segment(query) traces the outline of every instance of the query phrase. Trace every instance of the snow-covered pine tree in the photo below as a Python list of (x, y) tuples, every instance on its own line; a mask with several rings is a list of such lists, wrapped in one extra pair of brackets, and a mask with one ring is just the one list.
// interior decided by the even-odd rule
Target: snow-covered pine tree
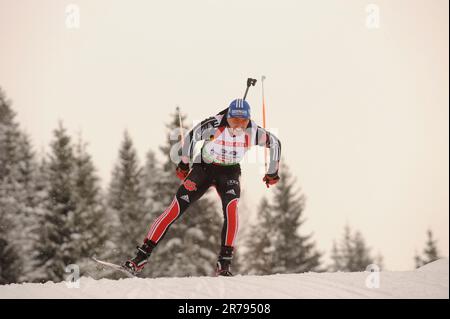
[[(150, 192), (150, 187), (155, 190), (152, 193), (153, 205), (151, 213), (151, 219), (146, 227), (146, 232), (142, 233), (142, 238), (149, 230), (152, 224), (159, 215), (163, 213), (166, 208), (172, 201), (176, 191), (180, 184), (174, 173), (175, 166), (170, 159), (170, 152), (174, 142), (172, 134), (174, 129), (179, 128), (179, 123), (178, 114), (172, 116), (172, 122), (166, 125), (169, 132), (166, 137), (166, 143), (159, 147), (164, 159), (160, 167), (151, 162), (155, 160), (155, 154), (147, 158), (147, 162), (145, 166), (144, 181), (144, 185), (146, 192)], [(167, 234), (154, 251), (145, 270), (147, 274), (153, 277), (164, 277), (178, 276), (174, 270), (169, 268), (174, 266), (175, 255), (183, 251), (182, 245), (183, 241), (178, 234), (181, 234), (180, 228), (184, 228), (177, 220), (170, 228)], [(182, 116), (183, 123), (186, 116)]]
[(108, 259), (114, 248), (111, 238), (113, 233), (111, 222), (111, 218), (107, 217), (107, 212), (99, 184), (99, 180), (91, 157), (87, 151), (87, 146), (80, 137), (75, 149), (74, 180), (74, 189), (76, 208), (70, 222), (72, 230), (72, 242), (75, 247), (75, 257), (79, 266), (82, 274), (89, 273), (94, 266), (90, 257), (95, 256), (101, 259)]
[[(162, 203), (158, 196), (157, 184), (160, 178), (161, 168), (155, 153), (153, 150), (149, 150), (146, 155), (145, 164), (143, 168), (141, 182), (144, 198), (144, 205), (146, 214), (143, 216), (142, 223), (146, 227), (144, 232), (141, 235), (141, 241), (142, 241), (150, 227), (151, 222), (157, 218), (160, 213), (164, 208)], [(142, 274), (145, 277), (153, 277), (153, 268), (149, 266), (143, 269)]]
[(438, 251), (437, 246), (437, 241), (433, 238), (433, 234), (431, 229), (427, 230), (427, 239), (425, 247), (423, 251), (423, 255), (421, 256), (417, 254), (416, 255), (414, 259), (416, 268), (422, 267), (424, 265), (428, 263), (432, 262), (441, 258)]
[(297, 188), (287, 165), (282, 161), (279, 174), (280, 180), (273, 190), (273, 199), (270, 206), (272, 210), (273, 234), (270, 239), (272, 244), (273, 258), (275, 266), (271, 269), (271, 273), (299, 273), (311, 271), (321, 271), (320, 264), (321, 253), (316, 248), (311, 234), (307, 235), (301, 235), (302, 227), (305, 222), (303, 215), (305, 204), (305, 197), (301, 191)]
[(4, 221), (4, 216), (0, 214), (0, 278), (0, 285), (3, 285), (17, 282), (21, 274), (18, 271), (18, 267), (20, 266), (19, 257), (17, 252), (17, 248), (12, 244), (7, 232), (3, 229), (8, 227), (8, 222)]
[(50, 214), (48, 208), (49, 194), (51, 187), (49, 162), (44, 151), (43, 150), (39, 156), (40, 161), (37, 165), (37, 170), (35, 174), (35, 196), (36, 206), (34, 210), (33, 226), (30, 228), (29, 235), (33, 240), (27, 244), (31, 247), (26, 248), (29, 252), (31, 261), (29, 265), (27, 265), (28, 270), (25, 275), (26, 275), (25, 281), (30, 282), (37, 282), (45, 280), (47, 276), (44, 267), (40, 267), (38, 266), (41, 261), (39, 256), (38, 243), (42, 236), (42, 226), (46, 219)]
[(357, 272), (366, 270), (367, 266), (375, 263), (375, 259), (371, 256), (369, 247), (368, 248), (362, 235), (358, 230), (353, 234), (349, 225), (345, 225), (344, 234), (340, 243), (334, 241), (331, 256), (333, 263), (330, 268), (331, 271), (336, 271)]
[(37, 231), (38, 233), (38, 218), (41, 205), (45, 198), (39, 191), (38, 180), (39, 169), (36, 157), (32, 149), (31, 143), (27, 135), (22, 133), (20, 136), (18, 145), (19, 151), (19, 183), (21, 187), (16, 193), (22, 208), (20, 214), (18, 214), (18, 221), (21, 230), (18, 234), (18, 244), (23, 263), (21, 267), (22, 271), (22, 275), (19, 281), (31, 281), (30, 275), (34, 269), (33, 260), (33, 243), (38, 240)]
[(301, 234), (302, 227), (305, 222), (303, 216), (305, 204), (305, 197), (301, 190), (295, 188), (295, 180), (292, 180), (292, 176), (287, 165), (282, 163), (280, 169), (280, 181), (274, 190), (274, 198), (272, 206), (276, 215), (275, 220), (276, 229), (278, 233), (274, 239), (274, 261), (277, 266), (273, 269), (275, 273), (287, 272), (288, 273), (299, 273), (311, 271), (321, 271), (321, 254), (317, 249), (315, 243), (312, 238), (312, 234), (306, 235)]
[[(368, 265), (375, 264), (375, 258), (371, 256), (370, 248), (368, 248), (362, 235), (361, 232), (357, 231), (355, 232), (354, 241), (354, 248), (355, 254), (354, 259), (355, 265), (358, 265), (354, 268), (360, 268), (360, 272), (366, 269)], [(360, 267), (364, 267), (362, 270)]]
[[(7, 266), (14, 270), (17, 276), (16, 280), (21, 281), (25, 281), (31, 264), (30, 252), (30, 244), (34, 238), (32, 235), (32, 229), (35, 225), (35, 209), (38, 202), (38, 196), (35, 196), (35, 175), (37, 167), (28, 137), (19, 129), (19, 125), (15, 120), (15, 114), (1, 89), (0, 90), (0, 212), (2, 223), (1, 227), (4, 251), (15, 251), (16, 259), (14, 263)], [(0, 261), (5, 259), (0, 257)]]
[(20, 204), (15, 197), (14, 191), (17, 189), (18, 168), (16, 164), (18, 160), (18, 155), (17, 142), (20, 135), (18, 125), (15, 121), (15, 114), (11, 107), (11, 102), (7, 100), (5, 95), (0, 87), (0, 281), (2, 284), (16, 282), (21, 274), (20, 266), (21, 264), (19, 250), (15, 242), (16, 232), (17, 226), (15, 216)]
[(345, 268), (345, 266), (344, 261), (340, 253), (336, 240), (333, 240), (333, 243), (331, 253), (332, 264), (329, 266), (329, 270), (333, 272), (342, 271), (340, 270)]
[(256, 222), (249, 232), (246, 237), (246, 246), (247, 250), (245, 258), (246, 262), (244, 265), (244, 272), (253, 275), (264, 275), (271, 274), (276, 266), (274, 262), (274, 246), (272, 243), (272, 239), (275, 233), (274, 225), (273, 221), (275, 217), (267, 198), (263, 197), (259, 206), (257, 218)]
[(18, 169), (16, 163), (17, 163), (19, 156), (17, 143), (20, 137), (20, 133), (19, 126), (15, 119), (16, 114), (11, 107), (11, 101), (7, 100), (6, 96), (0, 86), (0, 181), (7, 179), (11, 180), (17, 172), (13, 171)]
[(108, 194), (108, 215), (116, 216), (115, 220), (113, 224), (115, 234), (114, 239), (117, 248), (112, 253), (112, 261), (118, 263), (123, 263), (125, 259), (132, 256), (135, 252), (135, 246), (142, 244), (145, 231), (147, 227), (145, 222), (146, 218), (145, 201), (141, 185), (141, 170), (137, 154), (130, 136), (126, 131), (120, 148), (118, 161), (113, 171)]
[(147, 220), (145, 221), (149, 224), (154, 213), (155, 214), (163, 209), (161, 202), (160, 204), (156, 195), (156, 183), (160, 177), (160, 168), (158, 160), (154, 151), (153, 150), (149, 150), (146, 155), (145, 164), (143, 168), (141, 182), (143, 190), (145, 201), (145, 208), (146, 212), (150, 212), (150, 214), (146, 214)]
[(59, 123), (59, 127), (54, 132), (54, 138), (51, 144), (51, 152), (47, 168), (48, 184), (47, 197), (42, 211), (40, 215), (39, 226), (39, 238), (35, 243), (34, 250), (36, 254), (35, 258), (36, 268), (33, 276), (40, 281), (62, 281), (65, 277), (65, 270), (68, 265), (76, 263), (76, 256), (75, 245), (73, 241), (73, 230), (70, 221), (76, 210), (76, 198), (74, 188), (74, 155), (71, 140), (62, 124), (63, 123)]
[[(175, 277), (188, 276), (203, 276), (213, 274), (215, 265), (220, 248), (220, 236), (222, 225), (222, 215), (220, 207), (210, 196), (217, 195), (210, 189), (202, 198), (192, 205), (188, 209), (171, 227), (164, 238), (158, 245), (152, 256), (148, 267), (154, 277), (169, 276)], [(171, 121), (167, 126), (169, 133), (166, 140), (166, 144), (159, 148), (166, 159), (160, 172), (159, 179), (156, 183), (156, 197), (163, 205), (155, 216), (160, 215), (173, 199), (181, 183), (175, 174), (176, 164), (170, 158), (170, 153), (174, 144), (178, 141), (174, 136), (173, 132), (178, 132), (179, 124), (178, 111), (171, 115)], [(182, 115), (183, 128), (186, 116)]]

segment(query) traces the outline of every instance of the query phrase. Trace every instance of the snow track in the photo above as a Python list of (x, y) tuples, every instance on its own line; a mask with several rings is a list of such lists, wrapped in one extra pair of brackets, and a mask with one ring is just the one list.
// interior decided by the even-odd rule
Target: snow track
[[(265, 276), (203, 277), (142, 279), (140, 278), (113, 280), (105, 279), (97, 280), (86, 277), (80, 279), (79, 288), (68, 288), (65, 282), (57, 283), (49, 282), (42, 284), (27, 283), (0, 286), (0, 298), (183, 298), (213, 298), (217, 299), (238, 298), (248, 299), (269, 298), (449, 298), (449, 266), (448, 259), (441, 259), (414, 271), (388, 272), (372, 273), (366, 272), (344, 273), (314, 273), (273, 275)], [(370, 282), (375, 285), (379, 283), (379, 288), (369, 288), (366, 284), (368, 276), (376, 280)], [(375, 279), (378, 275), (379, 281)]]

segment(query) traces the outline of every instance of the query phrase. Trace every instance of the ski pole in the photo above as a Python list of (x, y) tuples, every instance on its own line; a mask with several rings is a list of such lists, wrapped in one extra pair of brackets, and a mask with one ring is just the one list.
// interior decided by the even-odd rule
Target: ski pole
[[(266, 77), (264, 75), (261, 77), (262, 93), (262, 104), (263, 122), (263, 127), (265, 131), (266, 129), (266, 109), (265, 105), (264, 86), (264, 81)], [(264, 147), (264, 156), (265, 172), (267, 172), (267, 165), (268, 167), (267, 160), (267, 147)], [(268, 182), (267, 184), (266, 182), (266, 187), (269, 188)], [(266, 137), (266, 141), (265, 141), (267, 144), (267, 134)]]
[[(247, 86), (243, 99), (245, 100), (246, 97), (250, 86), (254, 86), (255, 85), (257, 80), (256, 79), (248, 78), (247, 81)], [(227, 113), (228, 107), (218, 113), (217, 115), (222, 115)]]
[(179, 123), (181, 139), (181, 158), (183, 158), (184, 140), (184, 136), (182, 123), (181, 112), (179, 106), (177, 106), (176, 109), (178, 113)]
[(181, 144), (183, 148), (184, 141), (184, 137), (182, 123), (181, 114), (179, 106), (177, 106), (176, 109), (178, 113), (179, 121), (180, 132), (181, 138)]
[(246, 90), (244, 95), (243, 100), (245, 100), (249, 89), (251, 85), (252, 86), (256, 86), (255, 85), (257, 81), (256, 79), (248, 78), (247, 81), (247, 85)]

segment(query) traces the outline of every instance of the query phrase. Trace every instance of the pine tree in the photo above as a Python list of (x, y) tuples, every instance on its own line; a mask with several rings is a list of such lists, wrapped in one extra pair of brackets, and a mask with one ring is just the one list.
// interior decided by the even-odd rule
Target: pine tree
[(291, 174), (288, 169), (287, 165), (282, 163), (280, 170), (280, 181), (274, 191), (274, 198), (272, 206), (276, 215), (274, 222), (277, 232), (274, 238), (274, 256), (276, 267), (272, 270), (276, 273), (299, 273), (311, 271), (320, 271), (320, 263), (321, 253), (318, 252), (312, 239), (312, 234), (306, 235), (299, 234), (302, 226), (305, 222), (303, 215), (305, 204), (305, 195), (295, 188), (295, 180), (292, 181)]
[(365, 270), (369, 265), (374, 264), (375, 264), (375, 259), (371, 256), (370, 251), (370, 249), (368, 248), (362, 235), (358, 230), (355, 234), (354, 239), (355, 260), (354, 261), (355, 265), (354, 269), (360, 269)]
[(321, 253), (317, 251), (311, 235), (302, 235), (301, 230), (305, 221), (303, 214), (305, 203), (305, 197), (300, 191), (295, 188), (295, 180), (293, 181), (287, 165), (282, 162), (279, 173), (280, 179), (273, 191), (274, 194), (272, 204), (268, 205), (265, 199), (260, 205), (261, 209), (260, 221), (254, 229), (258, 229), (259, 235), (255, 233), (249, 238), (248, 247), (251, 253), (251, 262), (248, 268), (249, 273), (265, 274), (280, 273), (299, 273), (311, 271), (321, 271), (320, 264)]
[(274, 218), (272, 208), (267, 200), (264, 196), (259, 206), (258, 213), (258, 218), (257, 222), (246, 237), (246, 245), (248, 249), (245, 258), (247, 262), (244, 267), (246, 273), (253, 275), (260, 275), (271, 274), (276, 266), (274, 259), (274, 247), (272, 243), (272, 239), (275, 234), (275, 231), (273, 223)]
[[(16, 280), (21, 281), (25, 280), (30, 264), (30, 247), (29, 243), (33, 239), (30, 235), (34, 222), (36, 202), (35, 196), (34, 181), (36, 167), (34, 157), (28, 137), (21, 131), (18, 124), (15, 119), (16, 114), (11, 107), (11, 103), (6, 100), (4, 93), (0, 90), (0, 218), (2, 221), (2, 243), (3, 251), (17, 256), (15, 262), (7, 266), (1, 267), (11, 269), (9, 279), (14, 269)], [(6, 257), (0, 259), (3, 262)]]
[[(11, 234), (12, 224), (10, 218), (3, 209), (0, 209), (0, 284), (5, 284), (14, 283), (18, 281), (21, 273), (18, 269), (21, 265), (20, 260), (18, 253), (18, 249), (13, 243)], [(0, 204), (4, 205), (3, 204), (5, 201), (2, 200)]]
[[(339, 271), (354, 272), (365, 271), (370, 264), (375, 264), (375, 259), (370, 255), (370, 250), (365, 243), (365, 241), (361, 233), (357, 231), (353, 234), (349, 225), (345, 225), (343, 238), (339, 244), (334, 241), (331, 257), (333, 261), (331, 268), (332, 271)], [(378, 255), (378, 259), (382, 258)]]
[(145, 223), (145, 201), (141, 185), (141, 169), (139, 163), (138, 157), (131, 138), (127, 131), (125, 132), (123, 141), (120, 148), (118, 162), (114, 169), (109, 189), (108, 198), (108, 205), (110, 210), (109, 215), (115, 215), (116, 218), (113, 224), (116, 235), (114, 239), (117, 249), (114, 254), (114, 260), (118, 263), (123, 263), (125, 259), (134, 254), (134, 248), (136, 244), (142, 244), (143, 236), (147, 227)]
[(54, 139), (51, 144), (52, 151), (48, 165), (49, 188), (47, 192), (47, 198), (39, 222), (40, 229), (39, 238), (34, 248), (37, 254), (35, 257), (37, 268), (35, 274), (44, 275), (38, 280), (42, 281), (45, 280), (60, 281), (64, 279), (65, 269), (67, 266), (76, 262), (76, 246), (73, 242), (73, 230), (70, 221), (75, 213), (76, 209), (76, 198), (74, 190), (74, 159), (73, 148), (71, 144), (71, 140), (61, 122), (59, 128), (54, 131)]
[[(3, 231), (0, 234), (0, 285), (8, 284), (17, 282), (19, 279), (19, 275), (16, 268), (18, 265), (19, 255), (18, 257), (16, 247), (12, 246), (5, 235)], [(0, 224), (3, 225), (3, 221), (0, 219)]]
[(0, 283), (9, 283), (16, 282), (20, 275), (20, 269), (19, 252), (17, 247), (14, 243), (14, 229), (18, 228), (14, 223), (14, 218), (19, 204), (14, 196), (14, 190), (16, 182), (14, 178), (17, 167), (15, 164), (18, 159), (17, 146), (16, 142), (19, 136), (18, 124), (15, 121), (15, 114), (11, 107), (11, 102), (6, 100), (5, 95), (0, 87)]
[(415, 262), (416, 268), (422, 267), (422, 266), (426, 264), (437, 260), (441, 258), (438, 251), (437, 246), (437, 241), (433, 238), (433, 234), (431, 229), (430, 228), (427, 232), (427, 240), (426, 245), (423, 251), (423, 256), (420, 256), (416, 254), (415, 258)]
[(47, 277), (46, 268), (38, 265), (42, 262), (39, 249), (39, 241), (43, 238), (42, 230), (42, 226), (45, 222), (45, 221), (51, 214), (48, 203), (50, 198), (49, 194), (51, 187), (49, 162), (44, 151), (39, 157), (40, 161), (37, 166), (37, 170), (35, 174), (35, 198), (34, 196), (35, 204), (33, 224), (30, 228), (29, 233), (31, 240), (28, 244), (30, 247), (26, 249), (29, 251), (29, 257), (31, 260), (29, 265), (27, 265), (27, 270), (24, 281), (31, 282), (35, 282), (44, 281)]
[(148, 217), (146, 221), (146, 224), (150, 223), (152, 215), (156, 213), (164, 209), (158, 199), (156, 195), (157, 191), (157, 183), (160, 178), (160, 173), (161, 169), (157, 160), (155, 152), (151, 150), (147, 152), (145, 164), (143, 168), (142, 174), (142, 178), (141, 182), (143, 190), (145, 201), (145, 209)]
[(6, 178), (8, 182), (12, 182), (18, 168), (16, 164), (19, 159), (18, 147), (17, 143), (20, 137), (20, 133), (19, 126), (15, 119), (16, 113), (12, 110), (10, 101), (6, 99), (7, 98), (0, 87), (0, 181), (5, 182)]
[[(220, 236), (222, 224), (222, 213), (219, 213), (218, 205), (211, 198), (211, 189), (200, 199), (191, 205), (188, 209), (171, 227), (162, 241), (160, 241), (151, 258), (149, 268), (153, 277), (168, 276), (203, 276), (213, 274), (215, 265), (220, 248)], [(176, 163), (172, 162), (170, 156), (175, 141), (173, 132), (177, 132), (179, 125), (179, 119), (177, 111), (167, 126), (169, 133), (167, 137), (166, 144), (160, 147), (165, 159), (156, 186), (156, 197), (164, 207), (155, 213), (152, 220), (161, 214), (173, 199), (181, 183), (175, 175)], [(182, 124), (186, 118), (182, 115)]]
[(331, 254), (331, 256), (330, 256), (333, 262), (333, 263), (329, 268), (329, 270), (335, 272), (345, 268), (344, 260), (342, 257), (339, 249), (336, 240), (333, 240), (333, 244)]
[(18, 141), (19, 159), (18, 163), (19, 169), (19, 176), (18, 180), (20, 187), (16, 192), (16, 196), (20, 204), (20, 211), (17, 215), (17, 222), (21, 231), (17, 232), (17, 243), (21, 257), (20, 259), (22, 263), (21, 267), (22, 273), (19, 281), (30, 281), (29, 275), (32, 271), (34, 267), (32, 258), (34, 242), (38, 240), (37, 231), (38, 219), (38, 215), (42, 201), (44, 200), (43, 196), (39, 192), (37, 181), (38, 175), (38, 165), (28, 136), (22, 133)]
[(80, 267), (82, 274), (91, 269), (92, 262), (89, 257), (95, 256), (101, 259), (107, 259), (114, 248), (113, 244), (110, 240), (112, 229), (110, 219), (107, 215), (107, 211), (104, 204), (95, 167), (90, 156), (86, 151), (87, 145), (80, 139), (75, 149), (74, 180), (74, 194), (77, 205), (70, 221), (72, 232), (72, 242), (75, 250), (74, 257)]

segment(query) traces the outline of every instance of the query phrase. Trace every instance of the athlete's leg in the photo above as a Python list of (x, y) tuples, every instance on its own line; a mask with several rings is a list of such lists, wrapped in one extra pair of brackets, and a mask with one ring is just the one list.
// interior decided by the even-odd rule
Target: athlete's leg
[(200, 198), (207, 190), (211, 185), (210, 178), (206, 173), (202, 165), (194, 165), (193, 168), (183, 183), (179, 188), (171, 203), (167, 208), (152, 224), (144, 242), (151, 241), (155, 246), (163, 238), (172, 224), (186, 211), (189, 206)]
[(238, 203), (240, 196), (240, 168), (230, 169), (228, 173), (219, 175), (216, 179), (218, 193), (221, 198), (224, 218), (224, 223), (222, 228), (221, 241), (221, 247), (218, 259), (217, 270), (219, 275), (231, 275), (229, 269), (233, 255), (234, 245), (238, 230)]
[(144, 240), (144, 244), (140, 247), (138, 247), (137, 255), (133, 258), (125, 262), (124, 266), (133, 273), (138, 273), (143, 269), (154, 248), (167, 232), (171, 224), (183, 214), (190, 205), (201, 197), (206, 191), (210, 187), (211, 183), (209, 176), (207, 175), (203, 166), (199, 164), (200, 165), (194, 165), (193, 168), (183, 183), (179, 188), (171, 203), (166, 209), (152, 224)]

